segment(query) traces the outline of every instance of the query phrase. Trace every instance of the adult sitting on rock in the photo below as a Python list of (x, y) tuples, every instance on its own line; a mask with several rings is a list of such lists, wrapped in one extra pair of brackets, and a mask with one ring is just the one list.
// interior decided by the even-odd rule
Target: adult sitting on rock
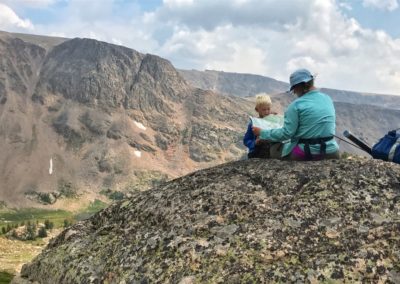
[(285, 143), (282, 152), (282, 159), (295, 160), (299, 161), (310, 160), (335, 159), (339, 157), (338, 145), (334, 139), (335, 131), (335, 110), (331, 98), (314, 87), (314, 77), (307, 69), (300, 69), (291, 74), (290, 79), (290, 91), (299, 97), (288, 106), (284, 116), (284, 126), (281, 128), (267, 130), (253, 127), (254, 134), (260, 138), (275, 142), (285, 141), (290, 139), (290, 143)]

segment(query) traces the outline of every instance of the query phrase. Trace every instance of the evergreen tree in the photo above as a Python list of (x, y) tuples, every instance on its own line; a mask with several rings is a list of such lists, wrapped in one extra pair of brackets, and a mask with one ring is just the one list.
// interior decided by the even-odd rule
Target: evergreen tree
[(48, 230), (49, 230), (53, 229), (54, 225), (54, 223), (50, 221), (47, 219), (46, 219), (44, 223), (45, 224), (45, 228)]
[(51, 197), (50, 199), (50, 195), (49, 193), (45, 193), (40, 195), (40, 199), (41, 199), (43, 203), (47, 204), (51, 204), (52, 202)]
[(66, 228), (72, 224), (66, 219), (64, 221), (64, 228)]
[(26, 239), (29, 240), (35, 240), (36, 238), (36, 227), (35, 223), (31, 224), (30, 221), (26, 227)]
[(43, 238), (47, 237), (47, 232), (45, 227), (41, 227), (38, 232), (38, 237)]

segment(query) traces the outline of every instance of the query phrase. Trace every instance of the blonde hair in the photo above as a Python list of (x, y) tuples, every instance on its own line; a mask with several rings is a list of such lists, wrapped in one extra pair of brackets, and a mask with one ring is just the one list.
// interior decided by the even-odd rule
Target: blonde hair
[(272, 104), (271, 99), (266, 93), (261, 93), (256, 95), (256, 107), (263, 104), (266, 104), (270, 106)]

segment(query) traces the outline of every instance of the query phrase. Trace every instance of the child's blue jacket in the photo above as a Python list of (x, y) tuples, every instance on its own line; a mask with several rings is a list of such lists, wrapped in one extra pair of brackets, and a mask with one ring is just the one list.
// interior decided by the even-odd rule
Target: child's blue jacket
[(252, 122), (250, 121), (248, 125), (248, 127), (243, 140), (244, 145), (249, 149), (249, 153), (253, 152), (255, 147), (256, 136), (254, 134), (252, 130)]

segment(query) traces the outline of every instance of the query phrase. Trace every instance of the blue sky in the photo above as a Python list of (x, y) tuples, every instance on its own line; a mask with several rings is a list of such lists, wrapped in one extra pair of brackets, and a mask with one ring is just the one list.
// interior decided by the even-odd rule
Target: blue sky
[(363, 26), (367, 28), (374, 29), (381, 29), (385, 31), (393, 37), (400, 38), (400, 7), (395, 8), (396, 4), (392, 4), (394, 10), (390, 10), (390, 3), (398, 3), (398, 1), (376, 1), (376, 3), (381, 2), (385, 6), (369, 6), (365, 4), (363, 6), (363, 1), (347, 1), (351, 3), (352, 10), (343, 9), (348, 16), (353, 17)]
[(317, 85), (325, 87), (375, 93), (400, 94), (400, 13), (399, 0), (194, 0), (0, 0), (0, 30), (66, 37), (87, 37), (127, 46), (144, 53), (153, 53), (168, 59), (178, 68), (203, 70), (210, 69), (232, 72), (259, 74), (285, 81), (293, 70), (299, 68), (307, 68), (318, 74)]

